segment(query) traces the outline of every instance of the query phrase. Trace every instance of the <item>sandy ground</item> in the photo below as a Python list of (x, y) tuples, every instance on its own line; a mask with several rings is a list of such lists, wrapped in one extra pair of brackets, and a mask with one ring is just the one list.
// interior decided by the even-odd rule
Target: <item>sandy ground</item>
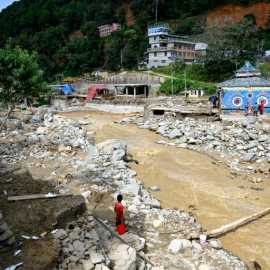
[[(266, 182), (262, 184), (253, 184), (248, 181), (245, 176), (232, 177), (229, 170), (226, 166), (203, 154), (183, 149), (156, 144), (155, 141), (162, 139), (159, 135), (147, 130), (138, 129), (135, 125), (124, 126), (113, 122), (122, 119), (123, 115), (114, 115), (103, 112), (75, 112), (63, 114), (67, 117), (77, 119), (88, 118), (93, 122), (87, 128), (96, 132), (97, 142), (112, 138), (125, 140), (128, 142), (129, 152), (139, 161), (138, 165), (133, 164), (133, 169), (137, 171), (139, 179), (143, 181), (147, 187), (154, 186), (160, 187), (161, 191), (154, 194), (161, 202), (163, 207), (178, 208), (193, 212), (205, 229), (213, 229), (266, 208), (270, 206), (270, 183)], [(265, 270), (270, 269), (270, 237), (270, 215), (235, 232), (229, 234), (221, 239), (225, 248), (231, 251), (247, 262), (254, 260), (260, 263)], [(253, 190), (258, 187), (263, 190)]]

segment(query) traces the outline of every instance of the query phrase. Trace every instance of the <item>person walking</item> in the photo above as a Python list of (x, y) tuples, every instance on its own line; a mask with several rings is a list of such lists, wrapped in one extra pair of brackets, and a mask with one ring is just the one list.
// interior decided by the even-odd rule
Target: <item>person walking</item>
[(117, 201), (114, 208), (114, 211), (116, 215), (116, 224), (117, 230), (119, 234), (123, 234), (125, 233), (124, 216), (124, 207), (122, 203), (123, 199), (123, 197), (120, 193), (117, 197)]

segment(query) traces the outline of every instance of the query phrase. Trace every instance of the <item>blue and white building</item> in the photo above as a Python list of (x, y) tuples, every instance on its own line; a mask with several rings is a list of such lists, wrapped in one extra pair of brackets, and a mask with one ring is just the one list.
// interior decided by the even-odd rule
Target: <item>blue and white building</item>
[(220, 102), (221, 112), (225, 114), (228, 113), (237, 112), (241, 113), (246, 112), (248, 107), (251, 106), (254, 108), (258, 107), (262, 100), (264, 101), (265, 105), (265, 112), (270, 114), (270, 81), (263, 78), (259, 70), (254, 67), (251, 63), (247, 61), (244, 66), (237, 71), (234, 78), (219, 84)]

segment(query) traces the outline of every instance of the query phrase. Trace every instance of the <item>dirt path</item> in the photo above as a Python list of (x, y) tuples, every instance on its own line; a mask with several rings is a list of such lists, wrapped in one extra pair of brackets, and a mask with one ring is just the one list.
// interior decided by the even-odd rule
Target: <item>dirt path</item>
[[(88, 128), (96, 132), (98, 142), (108, 139), (122, 139), (128, 142), (129, 150), (139, 162), (139, 165), (133, 165), (133, 169), (137, 171), (139, 179), (143, 181), (147, 187), (154, 186), (160, 187), (161, 191), (154, 195), (160, 199), (163, 207), (178, 208), (193, 212), (205, 229), (213, 229), (243, 217), (270, 206), (270, 184), (266, 183), (258, 185), (252, 184), (242, 177), (232, 178), (230, 172), (226, 166), (217, 163), (209, 157), (192, 151), (156, 144), (155, 141), (162, 138), (149, 130), (142, 130), (133, 125), (125, 126), (114, 124), (113, 121), (121, 119), (123, 116), (97, 112), (87, 113), (77, 113), (65, 114), (66, 116), (78, 119), (88, 117), (94, 121)], [(270, 269), (270, 261), (269, 257), (270, 251), (270, 217), (269, 216), (260, 220), (222, 238), (223, 246), (246, 261), (257, 260), (265, 270)], [(257, 191), (250, 188), (259, 187), (264, 189), (261, 191)]]

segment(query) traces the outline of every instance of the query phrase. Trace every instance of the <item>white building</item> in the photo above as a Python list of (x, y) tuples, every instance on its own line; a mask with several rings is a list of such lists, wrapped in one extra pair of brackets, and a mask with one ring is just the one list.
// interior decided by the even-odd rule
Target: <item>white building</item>
[(208, 45), (204, 43), (198, 43), (190, 42), (185, 40), (181, 37), (170, 33), (170, 27), (166, 24), (157, 24), (159, 25), (149, 26), (148, 31), (149, 43), (150, 47), (147, 51), (148, 57), (148, 63), (147, 65), (149, 69), (158, 67), (162, 66), (166, 66), (178, 60), (183, 60), (187, 64), (191, 64), (197, 57), (197, 56), (205, 54)]

